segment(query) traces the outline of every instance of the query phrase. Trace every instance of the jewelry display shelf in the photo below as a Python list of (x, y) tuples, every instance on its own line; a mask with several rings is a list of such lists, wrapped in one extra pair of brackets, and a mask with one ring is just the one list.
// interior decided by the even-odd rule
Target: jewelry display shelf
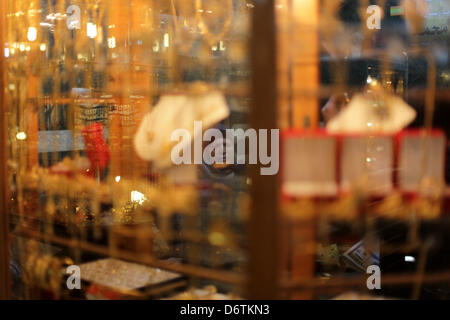
[[(311, 133), (321, 127), (320, 102), (338, 93), (361, 92), (361, 86), (346, 80), (357, 73), (346, 69), (354, 54), (340, 41), (347, 26), (338, 19), (337, 1), (241, 0), (223, 1), (209, 13), (224, 27), (213, 33), (201, 7), (207, 0), (194, 0), (192, 13), (187, 12), (186, 1), (158, 1), (136, 0), (133, 6), (119, 1), (91, 3), (84, 8), (91, 29), (95, 24), (95, 36), (67, 29), (63, 20), (56, 20), (52, 30), (38, 24), (64, 8), (61, 1), (51, 1), (44, 6), (45, 14), (26, 17), (30, 4), (39, 7), (43, 3), (33, 0), (0, 0), (0, 43), (14, 45), (15, 53), (0, 57), (0, 90), (1, 121), (4, 125), (0, 137), (0, 298), (11, 297), (9, 263), (27, 252), (12, 250), (10, 243), (22, 248), (33, 242), (55, 246), (74, 257), (74, 263), (81, 264), (116, 259), (179, 274), (180, 278), (162, 290), (175, 291), (161, 296), (159, 290), (124, 290), (126, 298), (180, 298), (191, 297), (227, 298), (214, 288), (197, 289), (207, 284), (221, 285), (221, 292), (231, 289), (249, 299), (295, 299), (330, 298), (349, 289), (367, 290), (367, 274), (343, 264), (343, 258), (356, 244), (369, 252), (379, 244), (378, 258), (393, 264), (406, 257), (416, 259), (418, 263), (382, 271), (382, 287), (408, 287), (413, 299), (419, 299), (423, 286), (450, 283), (450, 270), (443, 258), (450, 228), (450, 188), (446, 187), (440, 197), (426, 197), (412, 187), (407, 191), (400, 188), (395, 174), (381, 180), (391, 185), (379, 195), (341, 188), (341, 165), (346, 165), (345, 173), (351, 181), (356, 157), (353, 152), (335, 162), (340, 146), (316, 143), (319, 161), (303, 158), (308, 147), (295, 145), (287, 170), (281, 164), (279, 176), (261, 176), (261, 164), (248, 166), (243, 185), (230, 192), (228, 176), (218, 188), (223, 192), (208, 194), (210, 186), (198, 185), (193, 192), (207, 196), (194, 205), (188, 197), (176, 208), (179, 195), (173, 186), (152, 193), (160, 204), (142, 204), (144, 198), (154, 199), (143, 189), (161, 184), (149, 164), (136, 157), (133, 141), (139, 118), (144, 111), (150, 111), (159, 98), (169, 93), (188, 95), (185, 83), (200, 79), (225, 96), (230, 109), (242, 110), (219, 125), (242, 128), (294, 130)], [(84, 156), (82, 150), (39, 152), (39, 132), (58, 131), (59, 127), (76, 132), (95, 121), (95, 116), (76, 119), (74, 109), (81, 104), (84, 108), (134, 107), (120, 115), (120, 111), (100, 120), (112, 136), (110, 150), (103, 149), (105, 157), (111, 151), (111, 165), (103, 172), (90, 173), (90, 188), (83, 190), (75, 188), (63, 196), (85, 200), (84, 192), (93, 197), (93, 210), (85, 215), (100, 215), (112, 209), (119, 211), (124, 207), (120, 197), (139, 204), (139, 214), (152, 218), (157, 211), (172, 218), (178, 214), (188, 221), (181, 240), (174, 234), (165, 235), (168, 242), (185, 241), (196, 245), (195, 259), (179, 259), (168, 255), (158, 256), (152, 249), (151, 221), (105, 225), (98, 221), (83, 223), (56, 223), (52, 218), (56, 211), (68, 212), (55, 204), (63, 190), (78, 186), (70, 171), (53, 181), (50, 192), (41, 186), (50, 175), (35, 176), (32, 188), (24, 174), (40, 165), (48, 170), (67, 156)], [(423, 126), (427, 131), (433, 128), (435, 102), (449, 102), (448, 90), (436, 88), (437, 67), (430, 50), (416, 47), (400, 52), (400, 68), (389, 63), (393, 52), (372, 48), (373, 33), (362, 28), (358, 58), (376, 60), (381, 83), (392, 86), (384, 77), (398, 72), (396, 93), (410, 103), (425, 105)], [(425, 85), (421, 88), (408, 91), (409, 59), (419, 55), (427, 64)], [(221, 257), (218, 264), (207, 256), (218, 247), (242, 259), (234, 265)], [(43, 250), (44, 259), (38, 260), (32, 251), (30, 267), (39, 266), (38, 280), (45, 280), (44, 267), (50, 253)], [(295, 182), (300, 177), (325, 179), (327, 192), (320, 183), (296, 188)], [(39, 33), (29, 50), (16, 50), (28, 38), (27, 29)], [(152, 5), (163, 5), (156, 18), (149, 14)], [(283, 185), (287, 177), (292, 184), (288, 190), (301, 191), (285, 194)], [(79, 80), (88, 90), (68, 90)], [(131, 187), (112, 192), (119, 182)], [(104, 292), (98, 288), (88, 294), (101, 296)], [(98, 129), (94, 144), (104, 138)], [(441, 268), (427, 269), (429, 260)], [(324, 69), (334, 73), (324, 80)], [(223, 176), (214, 175), (212, 180), (220, 181)], [(82, 78), (69, 74), (78, 70)], [(196, 213), (200, 221), (189, 220)], [(383, 239), (376, 243), (374, 234)], [(105, 185), (111, 189), (103, 193)], [(421, 177), (413, 176), (414, 183)]]

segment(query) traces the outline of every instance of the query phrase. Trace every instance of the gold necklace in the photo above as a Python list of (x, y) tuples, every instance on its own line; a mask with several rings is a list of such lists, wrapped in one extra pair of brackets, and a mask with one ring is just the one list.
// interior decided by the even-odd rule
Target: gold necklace
[[(193, 40), (185, 41), (187, 39), (181, 39), (181, 33), (179, 25), (178, 12), (182, 13), (186, 7), (193, 7), (186, 4), (187, 0), (182, 0), (183, 4), (178, 6), (178, 11), (177, 11), (177, 7), (175, 3), (176, 0), (171, 0), (170, 5), (174, 21), (174, 32), (176, 36), (176, 40), (177, 49), (182, 53), (186, 53), (191, 50), (194, 42)], [(183, 24), (185, 28), (190, 29), (195, 31), (198, 27), (199, 22), (198, 21), (198, 17), (197, 13), (194, 13), (194, 26), (190, 27), (188, 24), (188, 19), (186, 14), (184, 14), (184, 19)]]
[[(210, 46), (217, 44), (221, 40), (222, 40), (229, 30), (233, 19), (233, 0), (226, 0), (226, 10), (228, 13), (227, 17), (224, 20), (222, 31), (218, 34), (213, 34), (210, 30), (208, 26), (203, 17), (205, 13), (203, 6), (203, 0), (196, 0), (196, 14), (198, 18), (199, 24), (199, 28), (202, 33), (206, 38), (206, 40)], [(208, 13), (212, 13), (210, 10)]]

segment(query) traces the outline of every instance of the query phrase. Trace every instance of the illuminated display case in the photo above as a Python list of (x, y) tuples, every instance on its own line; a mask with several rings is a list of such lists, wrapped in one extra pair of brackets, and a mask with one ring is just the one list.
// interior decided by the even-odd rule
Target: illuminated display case
[[(447, 2), (414, 0), (415, 8), (402, 1), (252, 0), (7, 0), (0, 3), (2, 118), (1, 153), (1, 297), (20, 299), (241, 299), (311, 299), (384, 297), (389, 298), (449, 298), (449, 265), (444, 248), (449, 245), (447, 144), (450, 64)], [(381, 291), (367, 287), (368, 267), (380, 268), (384, 282)], [(260, 162), (264, 142), (261, 129), (270, 130), (269, 164)], [(262, 174), (269, 165), (280, 165), (276, 174)], [(227, 139), (230, 129), (246, 134)], [(73, 288), (79, 270), (81, 290)], [(213, 128), (214, 139), (203, 134)], [(213, 162), (204, 157), (209, 150)]]

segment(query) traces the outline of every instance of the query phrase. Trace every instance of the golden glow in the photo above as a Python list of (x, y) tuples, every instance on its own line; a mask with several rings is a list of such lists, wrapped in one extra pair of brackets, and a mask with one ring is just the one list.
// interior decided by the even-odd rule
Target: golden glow
[(37, 29), (35, 27), (31, 27), (28, 29), (27, 38), (28, 40), (32, 42), (36, 40), (37, 38)]
[(27, 136), (25, 132), (18, 132), (16, 135), (16, 139), (21, 141), (26, 140)]
[(147, 199), (144, 194), (138, 191), (132, 191), (131, 194), (131, 201), (139, 204), (143, 204)]
[(108, 43), (108, 48), (112, 49), (116, 47), (116, 41), (115, 37), (110, 37), (110, 39), (109, 37), (107, 41)]
[(168, 48), (170, 45), (170, 40), (169, 35), (170, 34), (166, 33), (164, 35), (164, 47)]
[(93, 39), (93, 38), (97, 37), (98, 32), (97, 31), (97, 25), (94, 24), (90, 22), (88, 23), (87, 24), (87, 33), (88, 37)]
[(216, 232), (211, 232), (208, 238), (210, 243), (213, 245), (218, 246), (222, 246), (225, 244), (226, 240), (226, 238), (223, 233), (215, 231)]

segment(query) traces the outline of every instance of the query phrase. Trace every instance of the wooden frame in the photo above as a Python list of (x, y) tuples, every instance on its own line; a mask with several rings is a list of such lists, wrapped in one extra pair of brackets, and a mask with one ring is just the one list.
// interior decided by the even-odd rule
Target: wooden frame
[(8, 181), (7, 177), (7, 131), (6, 110), (7, 112), (5, 97), (5, 60), (4, 51), (6, 18), (5, 1), (0, 1), (0, 78), (0, 152), (0, 181), (2, 182), (0, 185), (0, 299), (9, 299), (10, 295), (9, 255), (9, 246), (8, 199), (8, 193), (6, 183)]
[[(279, 196), (278, 175), (270, 176), (261, 176), (259, 164), (250, 168), (250, 172), (252, 184), (250, 192), (252, 199), (259, 199), (252, 202), (249, 226), (249, 258), (247, 295), (249, 299), (277, 299), (280, 268), (278, 222)], [(250, 51), (252, 78), (250, 124), (253, 129), (273, 129), (278, 128), (277, 51), (277, 34), (275, 14), (275, 0), (257, 0), (253, 9), (253, 23), (251, 29)]]

